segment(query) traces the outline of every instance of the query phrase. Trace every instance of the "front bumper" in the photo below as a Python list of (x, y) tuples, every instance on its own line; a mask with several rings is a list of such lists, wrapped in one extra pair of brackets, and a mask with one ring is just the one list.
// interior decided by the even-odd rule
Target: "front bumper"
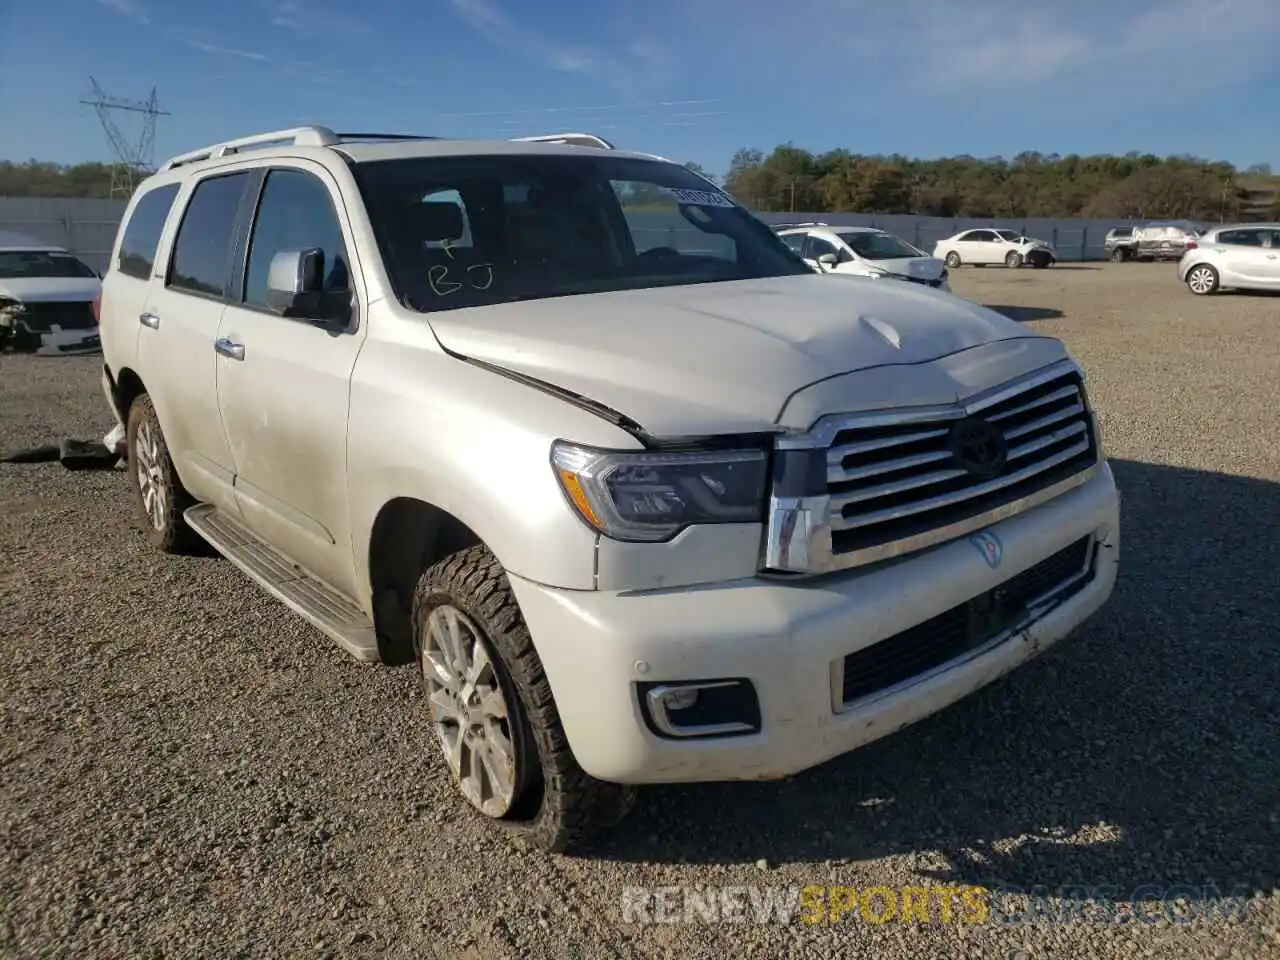
[[(571, 749), (582, 768), (597, 779), (636, 784), (780, 778), (805, 770), (917, 722), (999, 678), (1070, 633), (1104, 604), (1114, 587), (1119, 551), (1118, 496), (1109, 467), (1091, 481), (1055, 500), (990, 527), (1004, 551), (993, 567), (971, 541), (963, 539), (872, 570), (800, 584), (753, 579), (700, 587), (625, 593), (559, 590), (512, 576), (513, 588), (539, 651)], [(1000, 585), (1086, 535), (1097, 538), (1094, 574), (1085, 586), (1029, 624), (917, 676), (844, 705), (840, 682), (845, 657), (926, 621)], [(740, 677), (752, 681), (759, 701), (760, 732), (712, 739), (665, 739), (652, 731), (640, 706), (637, 684)]]

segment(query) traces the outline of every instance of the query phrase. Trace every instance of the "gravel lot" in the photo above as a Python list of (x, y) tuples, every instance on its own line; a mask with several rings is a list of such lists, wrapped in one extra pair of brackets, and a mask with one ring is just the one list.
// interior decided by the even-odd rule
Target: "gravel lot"
[[(1078, 634), (1001, 683), (898, 735), (787, 782), (649, 790), (623, 829), (577, 857), (550, 857), (517, 848), (467, 813), (437, 762), (413, 669), (361, 667), (219, 559), (168, 559), (149, 550), (132, 524), (123, 473), (69, 473), (57, 465), (0, 465), (0, 954), (18, 957), (731, 957), (1274, 957), (1280, 954), (1280, 695), (1280, 296), (1191, 297), (1165, 265), (1086, 265), (1031, 271), (961, 269), (957, 291), (1063, 338), (1086, 367), (1124, 497), (1123, 571), (1110, 607)], [(1242, 888), (1254, 897), (1244, 920), (1181, 924), (869, 924), (852, 915), (837, 925), (623, 924), (623, 887), (951, 884), (1110, 885), (1121, 891), (1184, 884)], [(69, 437), (99, 438), (110, 425), (97, 385), (97, 360), (0, 357), (0, 451)]]

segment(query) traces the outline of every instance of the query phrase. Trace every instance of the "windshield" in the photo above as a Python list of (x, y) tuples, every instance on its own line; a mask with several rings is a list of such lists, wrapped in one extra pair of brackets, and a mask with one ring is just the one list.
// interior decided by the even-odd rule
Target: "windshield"
[(516, 154), (460, 157), (425, 157), (360, 163), (354, 169), (389, 273), (401, 301), (415, 310), (432, 311), (566, 295), (795, 275), (812, 275), (813, 271), (774, 231), (697, 175), (674, 163), (602, 156)]
[(926, 254), (891, 234), (869, 231), (839, 233), (841, 238), (855, 254), (864, 259), (871, 260), (879, 260), (920, 257)]
[(0, 279), (67, 278), (96, 278), (97, 274), (81, 261), (67, 253), (44, 251), (0, 251)]
[(1012, 242), (1017, 242), (1022, 236), (1016, 232), (1009, 230), (996, 230), (997, 235), (1006, 240)]

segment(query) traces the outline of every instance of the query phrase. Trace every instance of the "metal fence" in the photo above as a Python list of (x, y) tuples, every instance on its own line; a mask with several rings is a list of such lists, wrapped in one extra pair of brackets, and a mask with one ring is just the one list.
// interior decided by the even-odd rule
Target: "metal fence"
[[(758, 214), (768, 224), (818, 221), (837, 226), (875, 226), (890, 232), (930, 253), (935, 243), (964, 229), (993, 226), (1011, 229), (1053, 243), (1062, 261), (1105, 259), (1103, 244), (1108, 229), (1133, 222), (1072, 219), (1008, 219), (1000, 220), (841, 213), (801, 212)], [(126, 200), (0, 197), (0, 230), (23, 233), (69, 249), (96, 270), (104, 271)], [(707, 247), (707, 237), (682, 218), (653, 212), (631, 218), (646, 247), (663, 243), (682, 249)]]
[(31, 236), (50, 244), (66, 248), (99, 272), (104, 272), (119, 224), (127, 204), (126, 200), (48, 198), (40, 197), (0, 198), (0, 232), (14, 232)]

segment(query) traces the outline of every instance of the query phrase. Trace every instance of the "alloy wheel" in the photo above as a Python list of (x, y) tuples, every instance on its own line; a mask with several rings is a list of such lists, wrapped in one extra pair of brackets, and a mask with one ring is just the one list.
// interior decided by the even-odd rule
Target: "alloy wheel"
[(1193, 268), (1187, 278), (1187, 282), (1192, 292), (1198, 295), (1206, 295), (1212, 292), (1216, 285), (1216, 277), (1212, 269), (1204, 266)]
[(145, 421), (138, 426), (135, 440), (136, 470), (144, 511), (153, 528), (158, 531), (164, 531), (169, 507), (169, 493), (161, 461), (161, 453), (158, 439), (151, 423)]
[(448, 765), (466, 800), (488, 817), (501, 818), (511, 810), (518, 781), (511, 719), (505, 693), (480, 628), (466, 613), (447, 603), (432, 610), (427, 619), (421, 662), (436, 732)]

